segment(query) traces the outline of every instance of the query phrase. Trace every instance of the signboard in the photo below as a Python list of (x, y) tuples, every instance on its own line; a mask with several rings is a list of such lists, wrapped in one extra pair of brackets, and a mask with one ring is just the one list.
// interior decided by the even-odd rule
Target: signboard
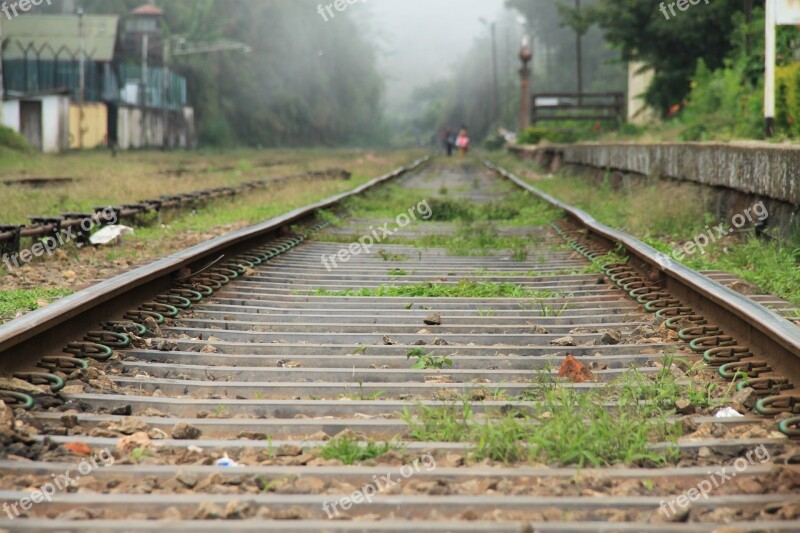
[(776, 4), (775, 23), (778, 25), (800, 25), (800, 0), (776, 0)]

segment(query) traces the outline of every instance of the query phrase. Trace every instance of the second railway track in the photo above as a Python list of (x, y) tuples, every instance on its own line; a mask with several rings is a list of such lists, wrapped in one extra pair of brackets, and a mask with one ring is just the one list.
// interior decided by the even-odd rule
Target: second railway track
[[(399, 184), (376, 200), (393, 206), (410, 197), (434, 210), (464, 205), (485, 213), (497, 208), (492, 226), (467, 226), (466, 233), (490, 231), (514, 244), (514, 250), (489, 250), (483, 257), (454, 253), (451, 240), (468, 237), (453, 222), (420, 221), (399, 228), (394, 218), (345, 219), (332, 228), (317, 218), (319, 208), (338, 208), (339, 198), (165, 260), (0, 329), (0, 355), (4, 369), (27, 373), (45, 355), (67, 387), (54, 395), (5, 380), (6, 400), (23, 403), (29, 394), (38, 404), (30, 410), (6, 408), (0, 429), (0, 528), (12, 531), (595, 531), (666, 532), (800, 531), (800, 451), (795, 440), (800, 401), (790, 385), (797, 385), (797, 328), (753, 302), (787, 309), (789, 304), (766, 295), (742, 301), (711, 282), (704, 286), (678, 267), (659, 273), (633, 238), (623, 242), (570, 212), (551, 226), (503, 222), (504, 198), (522, 195), (539, 210), (554, 209), (494, 172), (474, 163), (417, 165), (384, 177), (364, 189), (395, 179)], [(388, 221), (396, 232), (367, 253), (341, 253)], [(26, 499), (71, 469), (81, 480), (36, 502)], [(754, 389), (740, 390), (719, 376), (718, 363), (747, 372)], [(70, 355), (89, 362), (88, 368), (68, 370), (79, 361), (58, 358), (62, 341), (74, 341)], [(135, 343), (102, 362), (106, 348), (131, 333)], [(716, 417), (717, 403), (751, 409), (739, 417)], [(157, 327), (154, 322), (191, 302), (191, 306)], [(101, 320), (109, 330), (81, 340)], [(723, 359), (699, 369), (709, 351)], [(755, 406), (766, 412), (779, 406), (777, 418), (757, 415)], [(125, 313), (150, 331), (120, 321)], [(339, 257), (334, 269), (320, 258)], [(603, 259), (616, 246), (617, 260)]]

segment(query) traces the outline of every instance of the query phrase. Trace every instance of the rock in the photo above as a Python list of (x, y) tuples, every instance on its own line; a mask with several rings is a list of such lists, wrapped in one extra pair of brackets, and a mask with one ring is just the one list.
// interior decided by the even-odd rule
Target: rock
[(588, 381), (597, 381), (596, 376), (584, 365), (576, 360), (573, 355), (568, 355), (565, 359), (560, 368), (558, 376), (561, 377), (565, 377), (575, 383), (584, 383)]
[(11, 430), (14, 426), (14, 414), (12, 409), (1, 400), (0, 401), (0, 433), (4, 430)]
[(92, 451), (90, 447), (85, 442), (79, 441), (75, 441), (64, 444), (64, 448), (76, 455), (85, 456), (91, 455)]
[(173, 341), (166, 339), (147, 339), (145, 343), (148, 349), (165, 352), (177, 351), (179, 348), (178, 344)]
[(696, 411), (696, 407), (689, 400), (683, 399), (679, 399), (675, 401), (675, 406), (678, 413), (683, 415), (692, 414)]
[(425, 325), (434, 326), (442, 325), (442, 317), (440, 312), (434, 312), (427, 316), (424, 320)]
[(218, 520), (225, 517), (225, 511), (220, 506), (210, 502), (202, 502), (193, 516), (195, 520)]
[(120, 437), (117, 442), (116, 447), (117, 450), (128, 453), (138, 448), (148, 448), (151, 444), (151, 440), (147, 433), (139, 432), (129, 436)]
[(197, 428), (191, 425), (184, 423), (178, 423), (173, 427), (171, 432), (173, 439), (182, 440), (195, 440), (201, 436), (201, 431)]
[(539, 325), (533, 325), (532, 328), (532, 334), (541, 335), (545, 335), (551, 333), (547, 329)]
[(64, 387), (61, 391), (62, 394), (68, 394), (66, 395), (75, 394), (80, 394), (84, 392), (84, 384), (77, 384), (75, 385), (69, 385)]
[(396, 345), (396, 342), (388, 336), (384, 336), (382, 340), (383, 344), (386, 345), (390, 346), (392, 345)]
[(111, 414), (117, 416), (131, 416), (132, 412), (132, 406), (129, 404), (112, 409)]
[(173, 521), (179, 521), (183, 519), (183, 517), (181, 513), (176, 507), (172, 506), (165, 509), (161, 518), (164, 520)]
[(108, 427), (108, 429), (117, 431), (125, 435), (131, 435), (135, 433), (144, 432), (148, 431), (149, 425), (140, 419), (134, 418), (125, 418), (120, 423)]
[(158, 324), (156, 320), (152, 317), (146, 317), (143, 324), (146, 328), (148, 333), (156, 337), (163, 337), (163, 333)]
[(619, 344), (622, 340), (622, 333), (617, 330), (610, 330), (603, 332), (601, 338), (596, 341), (596, 345), (615, 345)]
[(83, 508), (74, 508), (76, 509), (71, 509), (56, 516), (56, 520), (82, 521), (94, 519), (94, 516), (90, 510)]
[(302, 447), (295, 445), (283, 445), (278, 448), (275, 453), (276, 457), (289, 457), (302, 455), (303, 451)]
[(162, 430), (157, 428), (151, 428), (147, 433), (149, 437), (153, 440), (164, 440), (169, 438), (168, 434)]
[(437, 338), (435, 338), (432, 344), (438, 346), (448, 346), (449, 344), (446, 340)]
[(318, 478), (314, 477), (303, 477), (294, 482), (294, 490), (299, 494), (321, 494), (326, 486), (325, 482)]
[(574, 340), (571, 336), (567, 336), (551, 341), (550, 344), (554, 346), (567, 347), (572, 347), (576, 346), (576, 342)]
[(419, 335), (431, 335), (431, 331), (426, 329), (423, 329), (419, 331), (416, 333)]
[(232, 520), (244, 520), (254, 515), (254, 507), (252, 503), (244, 502), (245, 503), (234, 500), (228, 503), (224, 511), (225, 518)]
[(740, 412), (745, 412), (754, 408), (758, 399), (758, 397), (755, 390), (749, 387), (747, 387), (739, 391), (738, 391), (732, 396), (731, 401), (733, 408)]
[(176, 481), (177, 481), (186, 487), (192, 489), (197, 485), (199, 478), (197, 474), (189, 472), (183, 470), (179, 470), (175, 476)]
[(213, 345), (207, 344), (200, 349), (200, 353), (219, 353), (218, 349), (216, 349)]

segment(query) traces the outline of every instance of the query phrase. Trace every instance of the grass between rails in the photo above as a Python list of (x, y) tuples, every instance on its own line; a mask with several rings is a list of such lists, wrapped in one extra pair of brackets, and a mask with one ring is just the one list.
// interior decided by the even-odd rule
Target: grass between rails
[[(426, 218), (418, 217), (419, 222), (445, 222), (454, 224), (454, 233), (445, 235), (430, 234), (416, 239), (393, 237), (384, 240), (381, 244), (399, 244), (421, 247), (444, 247), (449, 255), (468, 256), (489, 256), (503, 250), (509, 250), (513, 260), (521, 262), (527, 260), (529, 247), (540, 245), (541, 239), (528, 236), (503, 236), (497, 227), (545, 226), (560, 216), (559, 211), (529, 194), (514, 189), (507, 183), (498, 180), (496, 187), (504, 194), (501, 199), (486, 203), (477, 203), (460, 198), (448, 197), (449, 191), (434, 193), (430, 191), (404, 188), (399, 185), (391, 185), (350, 200), (344, 204), (353, 217), (371, 220), (391, 220), (415, 206), (426, 204), (424, 212)], [(320, 236), (320, 240), (331, 242), (356, 242), (360, 236), (352, 236), (328, 234)]]
[[(663, 180), (654, 180), (636, 184), (631, 182), (615, 189), (607, 179), (599, 183), (591, 179), (563, 174), (546, 177), (533, 173), (529, 163), (522, 162), (511, 156), (497, 157), (500, 163), (551, 195), (585, 210), (603, 223), (633, 234), (660, 251), (669, 255), (678, 247), (705, 232), (706, 225), (715, 226), (721, 222), (712, 213), (713, 193), (701, 187)], [(685, 256), (680, 262), (697, 270), (722, 270), (736, 275), (770, 293), (800, 305), (800, 235), (795, 236), (792, 244), (756, 239), (752, 232), (743, 232), (711, 244), (704, 252)]]
[(397, 286), (382, 285), (376, 288), (355, 289), (344, 291), (332, 291), (321, 289), (306, 293), (315, 296), (357, 297), (412, 297), (445, 298), (553, 298), (564, 296), (555, 292), (530, 289), (520, 285), (512, 283), (482, 282), (467, 280), (461, 280), (454, 284), (449, 284), (426, 282), (411, 285)]
[[(593, 390), (579, 392), (568, 384), (553, 381), (548, 374), (523, 397), (531, 402), (524, 410), (500, 410), (487, 416), (476, 416), (469, 402), (465, 400), (438, 407), (419, 406), (412, 410), (407, 408), (402, 417), (409, 426), (409, 434), (413, 439), (424, 442), (466, 442), (471, 444), (471, 456), (478, 461), (487, 459), (509, 464), (529, 461), (557, 466), (606, 466), (621, 464), (645, 466), (662, 465), (677, 460), (677, 447), (655, 450), (651, 445), (655, 443), (676, 443), (684, 430), (680, 423), (669, 419), (675, 412), (675, 400), (687, 398), (698, 408), (709, 408), (724, 404), (729, 391), (699, 385), (691, 378), (696, 369), (679, 370), (680, 365), (668, 357), (662, 370), (651, 377), (632, 370), (619, 380)], [(609, 408), (608, 402), (616, 402), (616, 406)]]

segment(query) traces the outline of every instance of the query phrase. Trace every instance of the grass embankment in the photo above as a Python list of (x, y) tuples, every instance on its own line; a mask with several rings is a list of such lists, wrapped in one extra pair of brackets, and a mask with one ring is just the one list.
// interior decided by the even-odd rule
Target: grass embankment
[[(529, 164), (507, 155), (494, 158), (501, 164), (544, 191), (568, 203), (586, 210), (601, 222), (632, 234), (667, 255), (723, 221), (730, 228), (730, 221), (718, 220), (712, 215), (713, 192), (695, 185), (655, 180), (614, 189), (608, 181), (598, 182), (594, 180), (562, 173), (555, 176), (543, 176), (534, 172)], [(679, 260), (686, 265), (697, 270), (722, 270), (736, 275), (770, 293), (800, 305), (800, 235), (791, 243), (758, 239), (752, 230), (738, 232), (709, 245), (704, 252), (686, 256)]]
[(390, 170), (409, 163), (421, 155), (421, 150), (382, 152), (356, 150), (240, 150), (228, 152), (124, 152), (113, 158), (103, 151), (54, 155), (30, 154), (23, 156), (10, 155), (0, 158), (0, 175), (5, 179), (24, 177), (73, 177), (75, 182), (42, 188), (0, 186), (4, 195), (0, 223), (24, 223), (28, 215), (56, 215), (63, 212), (86, 212), (99, 205), (117, 205), (134, 201), (316, 170), (340, 168), (354, 173), (350, 180), (328, 179), (301, 179), (227, 199), (213, 200), (193, 210), (173, 210), (122, 223), (135, 227), (135, 235), (126, 237), (117, 246), (79, 250), (70, 244), (57, 252), (57, 257), (40, 259), (10, 272), (0, 262), (0, 288), (6, 303), (0, 314), (0, 322), (33, 309), (26, 301), (45, 303), (38, 291), (51, 290), (64, 292), (84, 286), (96, 279), (106, 278), (139, 263), (151, 260), (251, 224), (277, 216), (290, 210), (348, 190)]

